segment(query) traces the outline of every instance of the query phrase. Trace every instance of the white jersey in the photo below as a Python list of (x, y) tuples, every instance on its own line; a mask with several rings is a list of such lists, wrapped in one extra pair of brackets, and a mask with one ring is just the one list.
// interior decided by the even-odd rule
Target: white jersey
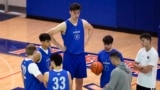
[(145, 51), (147, 50), (144, 48), (142, 48), (138, 51), (135, 61), (139, 63), (139, 65), (144, 66), (151, 65), (153, 66), (152, 71), (149, 71), (151, 72), (144, 74), (146, 73), (139, 72), (137, 80), (137, 84), (144, 87), (149, 88), (156, 88), (156, 83), (157, 71), (158, 57), (158, 53), (156, 49), (152, 47), (149, 51)]

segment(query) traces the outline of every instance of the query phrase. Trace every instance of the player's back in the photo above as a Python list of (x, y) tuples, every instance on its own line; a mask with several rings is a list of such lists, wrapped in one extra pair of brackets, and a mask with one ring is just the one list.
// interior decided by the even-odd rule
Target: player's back
[[(42, 47), (39, 47), (38, 50), (40, 52), (41, 56), (39, 63), (38, 61), (37, 64), (38, 66), (42, 74), (43, 74), (48, 71), (49, 71), (50, 62), (50, 58), (49, 60), (51, 53), (51, 51), (49, 47), (47, 50), (43, 50)], [(46, 51), (47, 51), (47, 52), (46, 53)]]
[(47, 86), (47, 90), (70, 90), (69, 80), (67, 71), (62, 69), (58, 71), (54, 70), (50, 70), (49, 72), (49, 76)]
[(41, 90), (40, 84), (42, 84), (38, 81), (39, 80), (35, 78), (37, 77), (35, 77), (31, 74), (29, 72), (28, 68), (30, 64), (35, 63), (33, 61), (28, 59), (24, 59), (21, 65), (21, 68), (23, 76), (24, 82), (24, 86), (25, 90)]

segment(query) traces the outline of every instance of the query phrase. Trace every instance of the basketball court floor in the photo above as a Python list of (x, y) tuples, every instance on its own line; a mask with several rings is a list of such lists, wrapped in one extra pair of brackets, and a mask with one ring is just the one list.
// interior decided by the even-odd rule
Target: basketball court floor
[[(23, 55), (20, 54), (24, 54), (24, 48), (21, 48), (14, 46), (14, 42), (23, 43), (29, 43), (40, 44), (39, 40), (38, 39), (39, 34), (45, 32), (49, 29), (57, 25), (59, 23), (45, 21), (30, 19), (28, 19), (22, 16), (18, 17), (17, 17), (3, 21), (0, 22), (0, 49), (9, 48), (4, 52), (1, 51), (0, 56), (0, 90), (23, 90), (20, 88), (23, 88), (23, 84), (21, 76), (20, 66), (21, 62), (23, 59)], [(138, 50), (141, 48), (141, 44), (139, 39), (139, 35), (135, 34), (131, 34), (122, 32), (119, 32), (107, 30), (95, 28), (94, 33), (90, 41), (86, 47), (86, 52), (94, 53), (94, 54), (87, 54), (86, 58), (88, 58), (86, 63), (89, 63), (94, 60), (96, 60), (96, 55), (93, 55), (95, 54), (102, 50), (103, 48), (102, 38), (106, 35), (112, 35), (114, 38), (113, 47), (117, 49), (122, 52), (123, 55), (126, 59), (126, 63), (128, 63), (131, 67), (133, 62), (134, 61), (128, 61), (127, 59), (134, 59)], [(100, 76), (98, 76), (94, 75), (88, 68), (87, 73), (88, 71), (88, 76), (84, 81), (84, 86), (92, 87), (94, 88), (97, 85), (99, 85), (99, 80)], [(157, 37), (153, 37), (152, 44), (156, 49), (157, 47)], [(132, 90), (135, 90), (136, 81), (136, 77), (133, 77), (132, 84)], [(55, 37), (61, 44), (62, 42), (61, 38), (59, 34), (58, 33)], [(8, 43), (6, 44), (10, 46), (8, 48), (4, 42), (6, 43), (7, 41), (3, 41), (4, 39), (7, 40), (11, 41), (13, 43)], [(160, 90), (160, 81), (157, 81), (157, 90)], [(84, 87), (83, 89), (84, 90), (88, 90)], [(72, 86), (75, 87), (75, 85)]]

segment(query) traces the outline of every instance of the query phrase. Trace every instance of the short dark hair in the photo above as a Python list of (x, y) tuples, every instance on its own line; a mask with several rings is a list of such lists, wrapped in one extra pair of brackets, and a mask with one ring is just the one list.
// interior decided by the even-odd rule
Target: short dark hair
[(80, 10), (81, 8), (80, 4), (76, 3), (72, 3), (70, 6), (70, 11)]
[(112, 44), (113, 42), (113, 37), (110, 35), (106, 35), (103, 39), (103, 43), (106, 45), (107, 44)]
[(39, 40), (42, 41), (44, 41), (49, 40), (50, 42), (51, 38), (50, 35), (47, 33), (41, 33), (39, 36)]
[(120, 60), (121, 57), (119, 53), (120, 52), (115, 51), (113, 52), (112, 52), (108, 55), (111, 57), (119, 58)]
[(143, 33), (140, 35), (140, 39), (144, 38), (151, 41), (151, 34), (147, 33)]
[(36, 51), (36, 47), (32, 44), (30, 44), (26, 46), (26, 52), (27, 56), (32, 55), (33, 55), (34, 51)]
[(60, 66), (62, 63), (62, 56), (60, 54), (56, 53), (52, 53), (50, 57), (50, 61), (55, 63), (56, 66)]

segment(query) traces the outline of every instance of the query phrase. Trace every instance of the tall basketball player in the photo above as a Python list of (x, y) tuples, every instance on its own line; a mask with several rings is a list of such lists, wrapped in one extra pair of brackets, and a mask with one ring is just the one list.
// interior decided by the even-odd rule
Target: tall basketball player
[[(79, 18), (81, 7), (78, 3), (72, 3), (70, 7), (70, 18), (67, 20), (61, 23), (55, 27), (49, 30), (48, 32), (50, 35), (52, 39), (53, 44), (54, 44), (62, 50), (64, 51), (63, 69), (64, 69), (70, 72), (73, 79), (74, 77), (75, 79), (76, 89), (74, 90), (82, 90), (83, 80), (83, 78), (87, 77), (86, 64), (84, 50), (84, 48), (90, 39), (93, 32), (93, 28), (86, 20), (82, 19)], [(61, 33), (64, 44), (65, 45), (62, 45), (58, 42), (57, 42), (53, 36), (53, 35), (57, 33), (59, 32)], [(86, 30), (86, 35), (85, 33)]]

